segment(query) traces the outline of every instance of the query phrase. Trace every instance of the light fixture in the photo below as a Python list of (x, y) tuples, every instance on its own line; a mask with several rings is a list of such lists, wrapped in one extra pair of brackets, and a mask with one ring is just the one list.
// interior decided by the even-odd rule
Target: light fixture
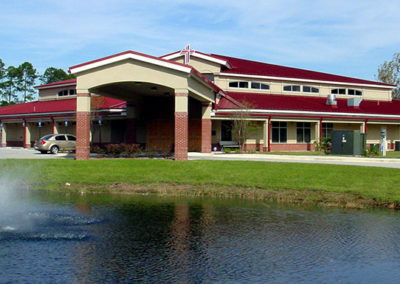
[(99, 126), (103, 125), (102, 124), (102, 116), (99, 116), (98, 119)]
[(23, 118), (22, 122), (22, 126), (25, 127), (26, 126), (26, 122)]
[(65, 127), (69, 126), (68, 125), (68, 119), (65, 119), (64, 124), (65, 122)]

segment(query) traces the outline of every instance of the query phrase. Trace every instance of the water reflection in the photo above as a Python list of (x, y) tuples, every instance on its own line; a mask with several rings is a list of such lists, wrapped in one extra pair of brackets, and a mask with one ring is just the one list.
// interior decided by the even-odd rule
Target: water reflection
[[(0, 282), (14, 281), (29, 282), (30, 277), (46, 281), (63, 279), (67, 282), (87, 283), (92, 282), (151, 282), (174, 283), (227, 282), (277, 283), (300, 282), (314, 283), (327, 282), (390, 282), (400, 276), (400, 225), (398, 212), (376, 210), (362, 211), (292, 207), (236, 200), (224, 201), (201, 199), (165, 199), (157, 197), (67, 196), (46, 195), (34, 198), (41, 200), (41, 212), (50, 220), (54, 231), (74, 231), (85, 234), (87, 238), (68, 241), (62, 239), (49, 241), (25, 240), (16, 238), (2, 241), (0, 232)], [(37, 255), (44, 269), (37, 271)], [(31, 260), (31, 266), (25, 259)]]

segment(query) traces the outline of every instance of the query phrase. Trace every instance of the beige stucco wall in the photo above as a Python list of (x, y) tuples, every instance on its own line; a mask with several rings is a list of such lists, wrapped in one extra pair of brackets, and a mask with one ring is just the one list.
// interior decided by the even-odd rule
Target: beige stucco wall
[[(174, 89), (188, 89), (202, 100), (207, 101), (213, 101), (214, 97), (213, 92), (210, 87), (207, 87), (202, 83), (191, 77), (186, 73), (160, 66), (131, 59), (118, 62), (99, 67), (86, 71), (81, 72), (77, 74), (77, 93), (83, 93), (93, 91), (94, 88), (104, 85), (121, 82), (143, 82), (152, 84), (165, 86)], [(130, 100), (129, 96), (122, 94), (118, 99)]]
[[(202, 73), (215, 73), (220, 72), (221, 66), (220, 68), (220, 64), (204, 60), (205, 59), (198, 58), (194, 56), (191, 56), (189, 65), (193, 66), (195, 69)], [(171, 60), (173, 61), (184, 64), (184, 59), (183, 54), (182, 56)]]
[[(364, 87), (335, 84), (316, 84), (304, 82), (288, 81), (257, 79), (252, 79), (241, 77), (225, 77), (215, 76), (215, 84), (219, 86), (223, 90), (235, 92), (248, 92), (257, 93), (294, 95), (327, 97), (331, 93), (331, 89), (342, 88), (352, 89), (359, 90), (363, 92), (363, 96), (335, 95), (339, 98), (347, 98), (360, 97), (366, 99), (373, 100), (390, 101), (392, 97), (391, 89), (386, 89), (375, 87)], [(257, 90), (249, 88), (248, 89), (240, 88), (230, 88), (228, 83), (232, 81), (248, 81), (250, 86), (250, 82), (259, 82), (271, 85), (269, 90)], [(293, 92), (283, 91), (283, 85), (304, 85), (319, 88), (319, 93), (315, 93)]]
[(216, 133), (214, 134), (216, 135), (212, 135), (212, 144), (218, 144), (221, 139), (221, 121), (219, 120), (212, 120), (212, 132)]
[(22, 125), (22, 121), (21, 123), (17, 122), (18, 123), (7, 123), (6, 126), (6, 137), (7, 141), (23, 141), (23, 137), (24, 133), (23, 134), (24, 129)]
[(64, 90), (75, 89), (75, 86), (66, 86), (64, 87), (47, 89), (43, 89), (39, 90), (39, 101), (54, 100), (59, 100), (68, 99), (76, 97), (76, 95), (61, 96), (61, 97), (58, 96), (58, 92)]
[(368, 124), (367, 140), (367, 144), (373, 143), (374, 144), (380, 143), (380, 133), (381, 127), (386, 127), (387, 131), (387, 142), (389, 143), (393, 143), (396, 141), (400, 141), (400, 127), (399, 125), (395, 125), (375, 124)]

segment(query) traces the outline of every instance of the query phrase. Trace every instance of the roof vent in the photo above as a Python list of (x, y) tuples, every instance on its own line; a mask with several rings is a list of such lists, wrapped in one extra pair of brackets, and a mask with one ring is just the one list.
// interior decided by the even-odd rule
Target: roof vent
[(347, 100), (347, 106), (350, 107), (358, 109), (360, 105), (361, 101), (362, 103), (362, 98), (350, 98), (348, 99)]
[(326, 105), (330, 105), (333, 108), (337, 108), (337, 103), (335, 94), (329, 94), (326, 102)]

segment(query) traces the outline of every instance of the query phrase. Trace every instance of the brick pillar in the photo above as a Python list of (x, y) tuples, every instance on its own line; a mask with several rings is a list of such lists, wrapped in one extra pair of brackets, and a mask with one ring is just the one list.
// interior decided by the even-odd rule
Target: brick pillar
[(24, 127), (23, 143), (23, 147), (25, 148), (29, 148), (31, 147), (30, 138), (31, 140), (30, 130), (28, 122), (25, 121), (23, 128)]
[(201, 152), (204, 153), (210, 153), (211, 151), (212, 138), (211, 135), (212, 130), (211, 115), (212, 104), (210, 103), (206, 103), (202, 104), (202, 110), (201, 131)]
[(174, 139), (175, 145), (174, 154), (175, 160), (188, 160), (188, 91), (185, 92), (175, 92), (175, 112), (174, 119), (175, 117), (174, 130)]
[(136, 110), (133, 104), (128, 103), (127, 106), (127, 110), (126, 129), (126, 143), (129, 144), (135, 144), (136, 142)]
[(57, 133), (56, 129), (56, 125), (54, 119), (55, 118), (51, 118), (51, 124), (52, 134), (56, 134)]
[(0, 142), (1, 144), (0, 146), (2, 147), (6, 147), (6, 126), (4, 122), (0, 122), (1, 128), (0, 134), (1, 138)]
[(85, 160), (89, 159), (90, 153), (90, 93), (77, 93), (77, 100), (76, 123), (76, 160)]

